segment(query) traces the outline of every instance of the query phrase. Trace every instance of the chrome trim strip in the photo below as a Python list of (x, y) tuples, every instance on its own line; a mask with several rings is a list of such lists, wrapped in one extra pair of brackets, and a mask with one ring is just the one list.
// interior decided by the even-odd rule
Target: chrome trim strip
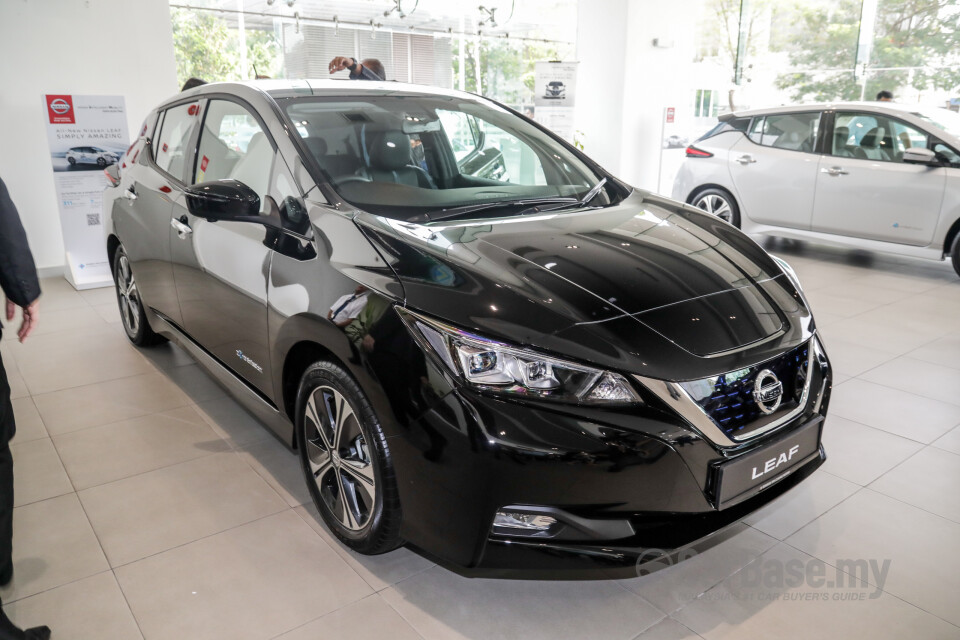
[(808, 352), (807, 375), (804, 390), (796, 408), (789, 413), (757, 430), (751, 432), (739, 438), (730, 438), (706, 413), (678, 383), (656, 379), (634, 374), (634, 378), (655, 394), (689, 423), (702, 435), (719, 447), (735, 447), (777, 429), (798, 416), (805, 409), (812, 382), (813, 365), (815, 360), (815, 335), (811, 340)]

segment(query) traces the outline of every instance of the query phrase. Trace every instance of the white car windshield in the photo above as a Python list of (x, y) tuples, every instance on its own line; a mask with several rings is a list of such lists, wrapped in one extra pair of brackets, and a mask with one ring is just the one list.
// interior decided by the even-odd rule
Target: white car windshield
[[(501, 214), (506, 207), (517, 206), (515, 213), (528, 210), (527, 204), (556, 208), (581, 202), (605, 176), (559, 142), (522, 117), (479, 99), (391, 91), (324, 97), (298, 97), (279, 101), (320, 171), (319, 180), (329, 183), (344, 200), (371, 212), (405, 220), (420, 217), (437, 218), (454, 210), (466, 214), (481, 208), (491, 214)], [(590, 206), (606, 206), (624, 197), (611, 179), (590, 200)]]

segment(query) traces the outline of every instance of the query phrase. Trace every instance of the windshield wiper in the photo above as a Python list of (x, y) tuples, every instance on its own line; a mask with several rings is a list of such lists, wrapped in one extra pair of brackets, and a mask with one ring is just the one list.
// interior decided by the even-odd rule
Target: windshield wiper
[[(594, 198), (598, 195), (606, 183), (608, 178), (602, 178), (599, 182), (586, 193), (581, 199), (572, 201), (577, 208), (581, 208), (585, 206)], [(543, 209), (544, 212), (557, 211), (567, 208), (570, 203), (564, 203), (559, 206)]]
[(578, 206), (581, 207), (585, 206), (595, 197), (599, 194), (607, 182), (607, 178), (604, 177), (578, 201)]
[(565, 206), (581, 202), (575, 198), (557, 197), (523, 199), (511, 201), (502, 201), (460, 206), (441, 210), (439, 215), (427, 214), (425, 222), (434, 222), (462, 217), (481, 211), (496, 208), (502, 208), (519, 206), (532, 207), (543, 204), (561, 204)]

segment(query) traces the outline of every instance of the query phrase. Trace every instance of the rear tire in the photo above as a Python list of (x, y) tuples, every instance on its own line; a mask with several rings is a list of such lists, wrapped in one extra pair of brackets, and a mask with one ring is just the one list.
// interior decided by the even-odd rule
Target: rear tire
[(721, 188), (711, 187), (696, 192), (690, 200), (690, 204), (729, 223), (739, 229), (741, 225), (740, 211), (735, 198), (727, 191)]
[(67, 159), (69, 164), (71, 165), (75, 165), (77, 161), (76, 160), (75, 158), (71, 157)]
[(132, 343), (141, 347), (151, 346), (167, 340), (153, 331), (148, 322), (138, 287), (128, 259), (122, 246), (116, 249), (113, 267), (116, 294), (122, 322), (125, 332)]
[(331, 362), (319, 361), (310, 366), (302, 376), (297, 397), (296, 420), (297, 442), (303, 473), (315, 505), (324, 521), (338, 539), (355, 551), (368, 555), (385, 553), (403, 544), (399, 535), (401, 513), (398, 490), (386, 437), (371, 405), (355, 380), (340, 366)]

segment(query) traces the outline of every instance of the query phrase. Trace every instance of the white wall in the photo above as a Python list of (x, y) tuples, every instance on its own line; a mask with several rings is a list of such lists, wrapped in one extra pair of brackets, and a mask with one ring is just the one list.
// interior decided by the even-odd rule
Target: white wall
[(627, 32), (628, 0), (578, 0), (577, 49), (576, 58), (579, 62), (575, 116), (575, 129), (583, 133), (582, 140), (587, 154), (614, 175), (621, 177), (621, 127), (623, 122), (624, 70), (624, 57), (627, 44)]
[[(656, 191), (657, 187), (664, 109), (670, 105), (678, 109), (688, 100), (693, 51), (692, 45), (695, 0), (579, 0), (577, 49), (579, 64), (576, 127), (585, 133), (585, 151), (607, 169), (633, 186)], [(668, 43), (668, 47), (654, 47), (653, 39)]]
[(117, 95), (125, 96), (130, 135), (135, 135), (148, 109), (177, 91), (176, 74), (168, 0), (1, 0), (0, 9), (0, 173), (23, 220), (36, 263), (42, 269), (64, 265), (62, 238), (45, 126), (46, 113), (42, 103), (43, 93)]

